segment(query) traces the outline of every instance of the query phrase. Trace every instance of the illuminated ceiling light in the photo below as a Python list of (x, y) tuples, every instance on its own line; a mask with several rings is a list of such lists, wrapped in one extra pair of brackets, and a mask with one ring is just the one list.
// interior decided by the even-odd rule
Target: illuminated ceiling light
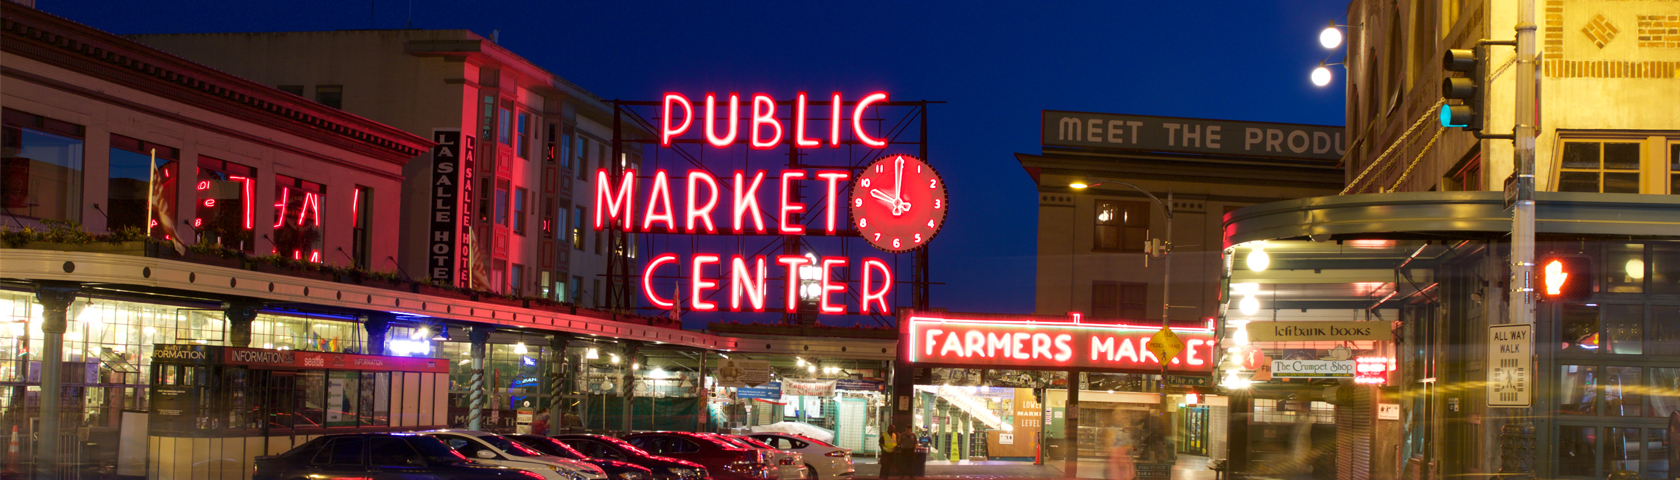
[(618, 355), (614, 354), (609, 354), (610, 358), (610, 362), (611, 364), (616, 365), (620, 363), (620, 359)]
[(1239, 310), (1245, 315), (1255, 315), (1259, 310), (1259, 302), (1254, 296), (1250, 295), (1244, 297), (1239, 303)]
[(596, 360), (600, 358), (597, 348), (589, 348), (586, 352), (585, 358), (589, 360)]
[(1312, 83), (1316, 86), (1322, 87), (1328, 85), (1332, 79), (1332, 74), (1325, 64), (1321, 62), (1319, 66), (1312, 70), (1310, 77)]
[(1261, 272), (1266, 270), (1269, 266), (1269, 255), (1258, 245), (1251, 249), (1251, 253), (1246, 257), (1246, 264), (1250, 271)]
[(639, 370), (640, 367), (639, 362), (633, 362), (631, 368), (633, 370)]
[(263, 346), (264, 349), (272, 349), (274, 348), (272, 343), (265, 343)]
[(807, 372), (810, 373), (815, 373), (816, 369), (815, 365), (807, 365)]
[(1642, 280), (1644, 277), (1644, 262), (1640, 259), (1631, 259), (1626, 262), (1625, 269), (1628, 277), (1634, 280)]
[(1331, 21), (1328, 27), (1321, 31), (1319, 38), (1320, 43), (1324, 48), (1329, 49), (1336, 48), (1341, 45), (1344, 37), (1333, 21)]
[(796, 357), (796, 365), (799, 366), (805, 366), (806, 364), (805, 359), (804, 361), (802, 357)]
[(523, 355), (529, 352), (524, 342), (517, 342), (513, 348), (513, 352), (516, 354)]
[(429, 337), (431, 334), (430, 329), (424, 326), (422, 326), (416, 329), (414, 334), (409, 336), (412, 339), (420, 339)]
[(1259, 289), (1259, 283), (1232, 283), (1230, 286), (1231, 292), (1236, 295), (1252, 295), (1258, 293)]
[(462, 360), (457, 364), (462, 365), (468, 365), (466, 364), (470, 363), (470, 359), (468, 360)]
[(1246, 325), (1238, 327), (1232, 335), (1232, 341), (1239, 347), (1246, 346), (1250, 343), (1248, 334), (1246, 330)]
[(1090, 185), (1082, 182), (1073, 182), (1069, 184), (1069, 188), (1078, 189), (1085, 189), (1090, 187)]

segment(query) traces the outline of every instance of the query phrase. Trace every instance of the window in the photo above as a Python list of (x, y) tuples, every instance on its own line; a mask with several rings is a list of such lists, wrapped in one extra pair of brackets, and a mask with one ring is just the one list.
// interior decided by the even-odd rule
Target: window
[(569, 235), (574, 248), (581, 251), (585, 249), (583, 232), (584, 230), (584, 219), (587, 217), (585, 207), (579, 206), (574, 208), (576, 213), (573, 217)]
[(1605, 366), (1604, 387), (1606, 415), (1611, 416), (1621, 416), (1638, 417), (1643, 415), (1642, 382), (1641, 367), (1615, 366)]
[(275, 87), (281, 91), (302, 97), (304, 94), (304, 85), (279, 85)]
[(536, 285), (540, 298), (555, 298), (555, 291), (551, 287), (551, 272), (545, 271), (541, 271)]
[(1597, 415), (1597, 386), (1596, 367), (1589, 365), (1561, 365), (1562, 376), (1558, 391), (1558, 411), (1565, 414), (1588, 415)]
[(529, 159), (531, 156), (528, 150), (531, 146), (530, 135), (529, 113), (521, 112), (517, 114), (517, 129), (514, 146), (516, 153), (519, 157)]
[(513, 264), (510, 271), (511, 294), (515, 296), (523, 297), (526, 293), (524, 288), (526, 284), (525, 266), (520, 264)]
[(369, 268), (370, 261), (371, 237), (369, 228), (370, 224), (370, 206), (371, 188), (357, 185), (353, 193), (352, 206), (352, 227), (353, 233), (351, 258), (355, 267), (364, 269)]
[(295, 422), (292, 426), (296, 428), (323, 428), (324, 414), (327, 406), (323, 404), (326, 398), (325, 371), (315, 371), (298, 371), (295, 376), (295, 407), (293, 415)]
[(0, 145), (4, 157), (0, 161), (0, 202), (8, 216), (80, 222), (85, 127), (9, 109), (3, 109), (3, 133)]
[(581, 180), (590, 180), (589, 174), (590, 166), (589, 156), (588, 156), (590, 141), (580, 135), (577, 138), (577, 148), (576, 148), (578, 163), (577, 174), (577, 178)]
[(494, 125), (496, 108), (495, 105), (495, 96), (487, 94), (483, 96), (483, 100), (481, 116), (481, 132), (480, 136), (482, 141), (489, 142), (492, 138), (492, 125)]
[(1124, 251), (1141, 253), (1147, 240), (1151, 204), (1142, 202), (1098, 200), (1096, 206), (1093, 250), (1102, 251)]
[(561, 168), (570, 169), (572, 166), (572, 140), (574, 136), (574, 127), (570, 125), (565, 125), (563, 131), (563, 133), (559, 141), (559, 152), (557, 152)]
[(1669, 158), (1670, 170), (1669, 194), (1680, 195), (1680, 142), (1670, 146)]
[(540, 223), (541, 227), (542, 238), (549, 239), (553, 239), (555, 230), (560, 224), (560, 217), (564, 217), (564, 210), (560, 209), (558, 200), (551, 200), (544, 204), (542, 219)]
[[(149, 211), (151, 222), (175, 222), (177, 210), (175, 206), (179, 150), (119, 135), (112, 135), (109, 166), (107, 201), (102, 205), (104, 213), (108, 219), (107, 230), (112, 232), (126, 228), (146, 228)], [(164, 228), (152, 233), (162, 238)], [(172, 231), (176, 225), (158, 225)], [(153, 212), (153, 207), (163, 210)], [(158, 203), (152, 205), (155, 196)], [(155, 151), (156, 161), (151, 157)]]
[(198, 163), (195, 202), (196, 213), (191, 223), (199, 244), (212, 244), (239, 251), (252, 252), (255, 220), (255, 192), (256, 172), (254, 168), (209, 157), (199, 156)]
[(495, 224), (502, 226), (508, 226), (508, 205), (509, 199), (508, 182), (504, 180), (500, 180), (495, 191), (495, 196), (493, 201)]
[(508, 108), (504, 107), (499, 110), (497, 119), (498, 137), (498, 143), (505, 145), (512, 145), (510, 126), (510, 119), (511, 113)]
[(1563, 192), (1628, 193), (1640, 193), (1640, 166), (1641, 144), (1637, 142), (1589, 142), (1574, 141), (1565, 142), (1556, 191)]
[(491, 282), (493, 283), (492, 290), (500, 294), (506, 294), (510, 293), (507, 274), (508, 270), (506, 260), (493, 260), (490, 274)]
[(361, 384), (359, 389), (359, 418), (361, 426), (389, 426), (390, 391), (391, 387), (390, 378), (391, 372), (361, 372), (359, 380)]
[(1478, 153), (1463, 163), (1448, 176), (1444, 190), (1449, 191), (1482, 191), (1481, 158)]
[(322, 261), (324, 236), (324, 227), (322, 220), (321, 206), (325, 201), (324, 185), (282, 175), (276, 175), (274, 236), (273, 241), (274, 253), (294, 259), (318, 263)]
[(604, 236), (605, 230), (596, 230), (594, 242), (595, 243), (594, 252), (597, 254), (603, 254), (605, 241)]
[(371, 465), (375, 467), (418, 467), (425, 465), (419, 456), (402, 437), (379, 436), (371, 439), (369, 451), (369, 460)]
[(587, 456), (594, 458), (603, 458), (611, 460), (625, 460), (626, 458), (617, 449), (602, 443), (590, 440), (572, 439), (563, 440), (563, 442)]
[(593, 292), (594, 304), (595, 307), (601, 307), (603, 303), (602, 298), (600, 293), (601, 287), (599, 279), (593, 279), (591, 286), (591, 292)]
[(341, 85), (316, 85), (316, 101), (323, 105), (337, 109), (342, 109), (343, 90)]
[(325, 447), (318, 451), (312, 463), (317, 464), (353, 466), (361, 466), (363, 451), (368, 437), (360, 436), (346, 436), (333, 438)]
[(1091, 317), (1103, 319), (1144, 319), (1146, 315), (1147, 284), (1136, 283), (1094, 282), (1092, 290), (1092, 298)]
[(1594, 471), (1597, 455), (1597, 427), (1587, 426), (1564, 426), (1559, 428), (1559, 435), (1556, 454), (1558, 459), (1557, 470), (1558, 475), (1581, 476), (1596, 476)]
[(513, 216), (512, 220), (515, 233), (520, 235), (524, 235), (526, 222), (526, 200), (528, 196), (528, 191), (523, 188), (518, 188), (514, 190), (513, 204), (512, 208), (513, 212)]
[(324, 425), (328, 427), (355, 427), (361, 422), (357, 412), (361, 397), (359, 391), (361, 383), (359, 373), (354, 371), (329, 371), (327, 379), (327, 395)]
[(571, 288), (572, 292), (570, 302), (575, 304), (580, 303), (583, 296), (582, 286), (583, 286), (582, 278), (578, 276), (573, 276), (571, 282)]
[(1648, 396), (1651, 403), (1650, 416), (1657, 417), (1667, 417), (1670, 412), (1680, 409), (1680, 368), (1650, 368)]

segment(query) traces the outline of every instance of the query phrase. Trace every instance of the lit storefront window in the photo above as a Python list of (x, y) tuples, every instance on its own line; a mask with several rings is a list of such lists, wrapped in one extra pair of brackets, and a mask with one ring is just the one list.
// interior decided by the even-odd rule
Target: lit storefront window
[(318, 263), (322, 261), (324, 233), (321, 210), (325, 200), (325, 187), (321, 184), (276, 174), (277, 181), (275, 195), (274, 253), (288, 258)]
[(255, 227), (254, 208), (256, 170), (251, 167), (208, 157), (200, 156), (196, 186), (196, 214), (192, 221), (192, 229), (198, 233), (198, 243), (216, 245), (240, 251), (252, 252), (252, 233)]

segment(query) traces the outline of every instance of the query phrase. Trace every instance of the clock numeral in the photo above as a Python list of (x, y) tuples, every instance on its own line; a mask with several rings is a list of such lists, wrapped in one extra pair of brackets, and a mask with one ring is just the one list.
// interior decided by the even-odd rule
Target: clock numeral
[(938, 209), (942, 208), (942, 199), (934, 199), (935, 205), (934, 204), (934, 209)]
[(899, 238), (894, 238), (892, 242), (893, 247), (896, 248), (901, 248), (901, 243)]
[(921, 173), (922, 171), (922, 165), (917, 165), (917, 173)]
[(876, 164), (875, 167), (875, 172), (878, 173), (883, 173), (884, 171), (884, 164)]
[(936, 187), (937, 179), (930, 179), (930, 183), (929, 188), (932, 189)]
[(920, 233), (916, 233), (915, 235), (914, 233), (914, 241), (918, 244), (922, 242), (922, 236)]
[(869, 178), (866, 178), (862, 179), (862, 186), (866, 188), (872, 187), (871, 186), (871, 181)]
[(866, 228), (868, 225), (867, 218), (860, 218), (859, 221), (859, 228)]
[(936, 228), (934, 220), (930, 219), (927, 223), (927, 227), (930, 228)]
[(879, 241), (882, 233), (876, 232), (874, 235), (873, 241)]

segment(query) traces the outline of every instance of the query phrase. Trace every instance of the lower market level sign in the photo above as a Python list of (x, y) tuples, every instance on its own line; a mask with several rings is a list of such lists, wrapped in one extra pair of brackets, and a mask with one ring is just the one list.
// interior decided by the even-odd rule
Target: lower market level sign
[(1160, 334), (1161, 326), (1118, 323), (1081, 323), (1077, 316), (1067, 319), (1046, 316), (967, 314), (936, 312), (910, 312), (901, 318), (907, 360), (920, 366), (939, 365), (1017, 369), (1061, 370), (1068, 369), (1138, 373), (1163, 373), (1196, 376), (1209, 376), (1214, 368), (1216, 341), (1211, 323), (1197, 327), (1172, 327), (1168, 332), (1181, 346), (1180, 350), (1154, 352), (1150, 347), (1152, 336)]

